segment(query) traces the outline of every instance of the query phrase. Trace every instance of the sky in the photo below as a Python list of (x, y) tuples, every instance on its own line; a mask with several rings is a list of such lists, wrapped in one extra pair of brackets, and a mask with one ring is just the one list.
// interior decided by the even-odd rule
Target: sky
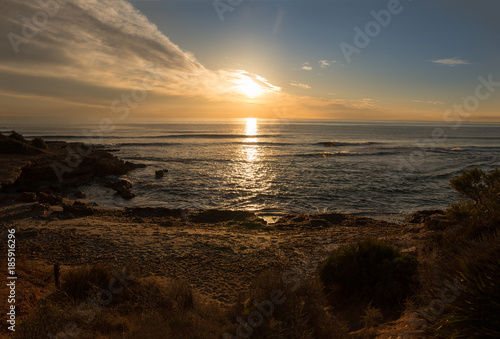
[(0, 0), (0, 117), (118, 118), (121, 122), (131, 118), (229, 118), (383, 120), (469, 121), (500, 122), (500, 22), (498, 18), (500, 2), (495, 0), (453, 1), (431, 0), (332, 0), (328, 1), (310, 0), (128, 0)]

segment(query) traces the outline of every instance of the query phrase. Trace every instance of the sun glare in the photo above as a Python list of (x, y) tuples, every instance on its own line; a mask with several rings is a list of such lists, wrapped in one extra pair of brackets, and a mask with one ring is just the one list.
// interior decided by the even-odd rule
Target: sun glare
[(256, 136), (257, 134), (257, 119), (255, 118), (246, 118), (246, 129), (245, 133), (247, 137)]
[(250, 98), (254, 98), (260, 95), (264, 92), (264, 90), (261, 86), (251, 79), (247, 77), (244, 77), (238, 81), (238, 85), (237, 87), (240, 92)]

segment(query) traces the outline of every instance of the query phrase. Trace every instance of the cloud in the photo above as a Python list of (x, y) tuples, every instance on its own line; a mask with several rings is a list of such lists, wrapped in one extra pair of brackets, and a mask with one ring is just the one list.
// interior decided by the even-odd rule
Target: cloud
[(309, 62), (305, 62), (305, 64), (304, 62), (301, 68), (303, 70), (311, 71), (313, 68), (311, 67)]
[(321, 68), (325, 68), (329, 66), (330, 64), (328, 60), (321, 60), (318, 62)]
[(427, 61), (438, 64), (449, 66), (463, 65), (470, 64), (470, 62), (463, 60), (457, 57), (453, 57), (455, 58), (440, 59), (434, 60), (427, 60)]
[(438, 101), (434, 101), (420, 100), (416, 99), (418, 100), (412, 100), (412, 102), (417, 103), (431, 104), (436, 105), (444, 104), (444, 102)]
[[(239, 70), (209, 70), (197, 60), (193, 54), (180, 48), (166, 36), (140, 12), (125, 0), (70, 0), (59, 6), (57, 1), (15, 0), (5, 0), (0, 15), (0, 35), (4, 37), (0, 42), (0, 93), (18, 95), (48, 96), (69, 102), (98, 104), (109, 107), (111, 102), (128, 90), (145, 87), (164, 96), (204, 97), (210, 100), (239, 100), (242, 94), (237, 89), (237, 81), (243, 77), (250, 78), (268, 92), (278, 92), (280, 88), (270, 84), (265, 78)], [(52, 5), (44, 8), (44, 4)]]
[(300, 83), (296, 81), (294, 81), (290, 83), (290, 85), (298, 87), (304, 89), (311, 89), (311, 86), (310, 86), (306, 84)]

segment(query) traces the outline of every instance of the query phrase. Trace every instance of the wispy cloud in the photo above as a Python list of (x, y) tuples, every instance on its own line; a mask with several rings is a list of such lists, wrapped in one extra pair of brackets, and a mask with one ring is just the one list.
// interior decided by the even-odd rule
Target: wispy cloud
[[(204, 97), (210, 100), (235, 100), (242, 95), (237, 89), (236, 80), (246, 77), (259, 84), (266, 91), (280, 91), (278, 87), (272, 85), (262, 77), (239, 70), (209, 70), (197, 60), (193, 54), (180, 48), (166, 36), (140, 12), (125, 0), (71, 0), (60, 6), (56, 14), (48, 16), (48, 23), (36, 31), (35, 35), (26, 40), (23, 35), (23, 18), (32, 18), (34, 14), (43, 10), (44, 2), (33, 0), (20, 1), (6, 0), (0, 14), (0, 35), (4, 37), (0, 42), (0, 78), (9, 80), (0, 82), (0, 92), (14, 94), (38, 96), (83, 104), (109, 106), (110, 102), (126, 90), (141, 87), (146, 78), (156, 94), (167, 96)], [(24, 43), (19, 44), (17, 54), (6, 36), (10, 33), (25, 39)]]
[(309, 89), (312, 87), (306, 84), (295, 81), (294, 81), (290, 83), (290, 85), (298, 87), (304, 89)]
[(311, 67), (309, 62), (305, 62), (305, 64), (304, 62), (301, 68), (303, 70), (311, 71), (313, 68)]
[(412, 100), (412, 102), (416, 103), (420, 103), (436, 105), (444, 104), (444, 102), (439, 101), (435, 101), (423, 100), (415, 99), (417, 100)]
[(327, 60), (321, 60), (317, 63), (319, 64), (321, 68), (325, 68), (329, 66), (330, 64), (331, 63)]
[(432, 60), (427, 60), (427, 61), (438, 64), (449, 66), (463, 65), (470, 64), (470, 62), (461, 59), (457, 57), (453, 57), (455, 58), (451, 58)]

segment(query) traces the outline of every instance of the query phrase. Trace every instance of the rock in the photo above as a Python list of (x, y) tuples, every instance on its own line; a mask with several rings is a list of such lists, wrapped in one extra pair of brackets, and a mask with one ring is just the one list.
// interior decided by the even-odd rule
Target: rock
[(345, 215), (341, 213), (326, 213), (322, 214), (319, 214), (318, 217), (327, 221), (332, 224), (337, 225), (335, 224), (340, 224), (346, 219), (346, 215)]
[(44, 140), (40, 138), (36, 137), (31, 141), (31, 145), (36, 148), (41, 149), (48, 149), (48, 146)]
[(80, 191), (76, 191), (74, 194), (75, 197), (79, 199), (84, 199), (86, 198), (86, 194), (84, 192)]
[(132, 216), (149, 218), (153, 217), (158, 218), (172, 217), (173, 218), (180, 218), (184, 215), (184, 211), (181, 209), (172, 209), (160, 207), (134, 207), (130, 208), (126, 208), (126, 213), (132, 215)]
[(313, 227), (327, 227), (331, 226), (328, 221), (321, 219), (313, 219), (308, 223)]
[(61, 197), (51, 193), (49, 194), (41, 192), (38, 192), (38, 202), (42, 203), (46, 203), (50, 205), (61, 205), (63, 202), (63, 198), (61, 198)]
[(12, 131), (12, 132), (9, 136), (10, 139), (18, 141), (22, 143), (28, 143), (28, 141), (20, 134), (14, 131)]
[(50, 208), (51, 207), (47, 204), (44, 204), (36, 203), (31, 206), (31, 210), (35, 212), (38, 212), (40, 217), (45, 217), (49, 214)]
[(117, 182), (116, 182), (111, 185), (111, 188), (116, 191), (118, 195), (119, 195), (125, 199), (130, 199), (136, 196), (131, 192), (132, 188), (132, 183), (127, 180), (123, 179)]
[(412, 214), (406, 218), (406, 221), (410, 223), (424, 223), (426, 218), (432, 215), (444, 215), (445, 213), (444, 211), (440, 210), (424, 210), (420, 211), (417, 211)]
[(215, 223), (229, 221), (243, 221), (249, 219), (253, 219), (257, 218), (253, 212), (245, 211), (206, 210), (191, 216), (189, 218), (192, 222), (199, 223)]
[(31, 192), (23, 192), (17, 199), (17, 201), (29, 203), (30, 202), (35, 202), (37, 197), (37, 196), (35, 193)]
[(64, 205), (63, 208), (63, 212), (66, 214), (73, 216), (84, 216), (93, 215), (95, 211), (92, 207), (88, 206), (83, 203), (79, 202), (76, 202), (72, 205)]
[(60, 185), (62, 193), (66, 190), (66, 186), (76, 187), (86, 185), (94, 179), (113, 175), (117, 176), (125, 174), (134, 169), (145, 167), (145, 165), (124, 161), (104, 150), (100, 149), (96, 146), (91, 146), (80, 143), (69, 143), (62, 141), (45, 141), (36, 139), (28, 141), (18, 133), (13, 132), (9, 137), (0, 134), (0, 154), (9, 154), (9, 156), (0, 156), (0, 186), (4, 191), (19, 192), (38, 191), (55, 184)]
[(155, 171), (155, 177), (158, 179), (162, 178), (163, 176), (164, 178), (164, 170), (159, 170)]
[(31, 210), (35, 211), (38, 210), (49, 210), (50, 208), (50, 206), (48, 204), (36, 203), (31, 206)]
[(32, 146), (28, 143), (24, 143), (15, 139), (6, 138), (4, 139), (0, 139), (0, 153), (5, 154), (12, 154), (33, 155), (37, 155), (45, 152)]

